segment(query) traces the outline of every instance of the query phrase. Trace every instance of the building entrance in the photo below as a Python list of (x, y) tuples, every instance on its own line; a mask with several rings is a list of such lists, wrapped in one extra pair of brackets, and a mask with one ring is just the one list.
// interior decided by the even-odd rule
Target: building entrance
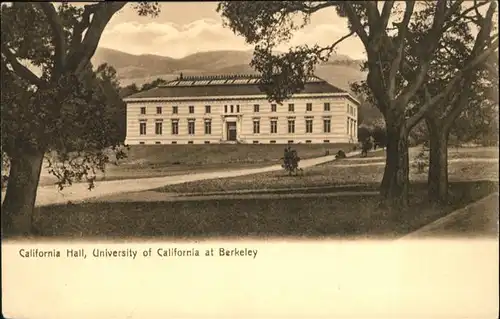
[(237, 139), (236, 122), (227, 122), (227, 140), (230, 141), (236, 141)]

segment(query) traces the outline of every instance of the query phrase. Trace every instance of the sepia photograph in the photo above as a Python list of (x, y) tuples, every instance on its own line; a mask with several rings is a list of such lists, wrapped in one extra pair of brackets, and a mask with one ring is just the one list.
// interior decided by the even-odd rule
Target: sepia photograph
[[(499, 120), (498, 77), (498, 2), (490, 0), (442, 0), (434, 1), (357, 1), (1, 2), (1, 168), (2, 312), (5, 318), (52, 318), (90, 316), (98, 318), (196, 318), (217, 317), (274, 318), (288, 316), (351, 318), (456, 318), (463, 315), (476, 318), (498, 317)], [(26, 310), (19, 298), (26, 300), (25, 290), (39, 300)]]

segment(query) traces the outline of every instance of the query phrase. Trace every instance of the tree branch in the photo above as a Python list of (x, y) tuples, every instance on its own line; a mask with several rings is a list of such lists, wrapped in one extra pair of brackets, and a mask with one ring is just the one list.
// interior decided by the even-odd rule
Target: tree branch
[(384, 4), (382, 11), (381, 18), (381, 28), (385, 30), (387, 27), (391, 12), (394, 5), (394, 1), (385, 1)]
[(46, 16), (48, 20), (50, 26), (52, 30), (53, 37), (54, 52), (55, 72), (53, 72), (52, 76), (57, 78), (60, 74), (64, 72), (67, 51), (64, 31), (62, 22), (60, 18), (53, 5), (49, 2), (38, 2), (37, 4), (42, 10)]
[(332, 54), (331, 53), (335, 48), (336, 46), (342, 42), (356, 33), (353, 29), (352, 31), (342, 37), (333, 43), (332, 45), (325, 47), (318, 51), (318, 53), (322, 53), (324, 51), (328, 51), (328, 54)]
[(68, 59), (68, 68), (75, 73), (79, 73), (84, 70), (84, 69), (94, 54), (104, 30), (107, 24), (114, 14), (125, 6), (128, 2), (122, 2), (115, 1), (96, 4), (96, 9), (81, 45), (71, 48), (70, 56)]
[(31, 71), (26, 67), (20, 63), (14, 53), (12, 53), (5, 43), (2, 40), (1, 47), (1, 51), (5, 57), (6, 61), (10, 64), (15, 74), (27, 81), (37, 86), (41, 86), (44, 82)]
[(74, 27), (73, 33), (70, 46), (73, 48), (77, 47), (81, 44), (83, 32), (89, 27), (90, 23), (90, 15), (95, 13), (98, 7), (98, 4), (93, 4), (91, 5), (85, 5), (84, 8), (84, 12), (83, 12), (81, 21)]
[(368, 53), (369, 45), (369, 38), (360, 19), (353, 8), (352, 1), (345, 1), (344, 3), (345, 11), (350, 23), (351, 23), (353, 27), (353, 31), (359, 36), (365, 47)]
[(428, 101), (420, 108), (418, 112), (411, 117), (408, 121), (408, 129), (410, 129), (420, 121), (425, 114), (436, 103), (441, 99), (451, 93), (452, 90), (458, 81), (462, 79), (463, 75), (470, 71), (486, 60), (490, 54), (492, 54), (498, 45), (498, 38), (492, 45), (489, 49), (483, 51), (468, 63), (465, 68), (457, 72), (453, 79), (450, 81), (443, 91)]
[(434, 55), (434, 53), (439, 43), (443, 29), (442, 28), (445, 21), (444, 18), (447, 12), (446, 9), (446, 0), (438, 0), (437, 6), (431, 29), (424, 39), (422, 46), (424, 46), (424, 52), (421, 57), (421, 61), (419, 64), (419, 70), (413, 82), (402, 90), (401, 94), (397, 97), (398, 103), (406, 105), (413, 96), (414, 96), (421, 86), (425, 79), (430, 66), (430, 63)]
[(326, 1), (316, 5), (317, 6), (308, 6), (307, 4), (303, 3), (301, 3), (302, 7), (301, 7), (300, 11), (307, 14), (311, 14), (316, 12), (320, 10), (328, 7), (332, 7), (337, 5), (339, 4), (337, 3), (341, 1)]
[[(491, 2), (491, 0), (485, 0), (487, 1), (476, 2), (473, 6), (466, 9), (462, 12), (461, 12), (459, 16), (452, 20), (443, 27), (444, 31), (448, 30), (448, 29), (454, 25), (462, 19), (467, 18), (474, 22), (474, 23), (478, 24), (480, 23), (480, 19), (475, 19), (478, 17), (468, 17), (467, 14), (475, 10), (477, 11), (479, 8)], [(450, 18), (453, 13), (451, 8), (448, 11), (450, 16)], [(455, 3), (455, 6), (457, 3), (460, 4), (464, 2), (465, 1), (459, 1), (459, 2)]]
[(400, 68), (404, 53), (404, 46), (410, 20), (414, 10), (415, 1), (407, 1), (406, 4), (404, 16), (402, 21), (399, 25), (398, 35), (396, 39), (396, 47), (397, 51), (396, 56), (391, 65), (389, 77), (388, 91), (388, 95), (391, 100), (393, 100), (395, 96), (396, 78), (398, 72)]

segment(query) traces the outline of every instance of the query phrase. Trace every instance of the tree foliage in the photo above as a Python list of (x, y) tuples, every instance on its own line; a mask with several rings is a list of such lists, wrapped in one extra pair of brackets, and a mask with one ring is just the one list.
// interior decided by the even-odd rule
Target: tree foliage
[[(28, 149), (38, 149), (51, 154), (58, 154), (57, 158), (64, 162), (70, 154), (77, 153), (87, 159), (76, 170), (89, 171), (93, 166), (102, 167), (107, 158), (99, 153), (109, 147), (117, 151), (116, 157), (123, 156), (119, 147), (124, 141), (124, 118), (116, 118), (119, 108), (124, 108), (124, 104), (118, 94), (119, 85), (114, 68), (105, 64), (98, 66), (94, 73), (89, 61), (97, 46), (102, 31), (112, 15), (123, 7), (127, 2), (99, 3), (76, 7), (65, 1), (57, 6), (48, 3), (21, 3), (15, 2), (8, 6), (3, 3), (1, 12), (2, 44), (2, 150), (9, 156), (21, 154)], [(133, 4), (140, 15), (157, 14), (159, 8), (157, 3), (140, 3)], [(69, 172), (62, 174), (54, 173), (62, 180), (69, 182), (68, 178), (63, 176), (74, 176)], [(26, 61), (33, 67), (27, 68), (20, 61)], [(39, 76), (35, 75), (34, 69), (38, 69)]]
[[(388, 200), (392, 207), (408, 206), (409, 165), (408, 148), (408, 137), (412, 128), (421, 121), (425, 114), (441, 102), (460, 81), (490, 55), (498, 44), (498, 37), (487, 39), (480, 33), (475, 39), (474, 54), (461, 67), (452, 73), (445, 90), (434, 96), (426, 93), (426, 84), (436, 56), (443, 42), (454, 41), (445, 35), (458, 32), (464, 23), (478, 18), (478, 9), (491, 1), (469, 3), (463, 0), (453, 1), (441, 0), (423, 2), (406, 1), (402, 2), (386, 1), (379, 6), (377, 1), (278, 1), (244, 3), (227, 1), (221, 2), (218, 8), (227, 24), (235, 33), (243, 35), (249, 44), (254, 44), (256, 50), (251, 65), (262, 74), (262, 88), (272, 100), (280, 102), (303, 89), (305, 81), (313, 72), (318, 63), (326, 60), (340, 42), (352, 35), (359, 37), (366, 51), (367, 59), (364, 68), (368, 71), (367, 80), (358, 85), (358, 90), (367, 89), (366, 100), (377, 107), (384, 114), (387, 142), (387, 153), (386, 166), (380, 192)], [(343, 37), (326, 46), (301, 46), (292, 48), (286, 53), (274, 54), (276, 45), (288, 41), (296, 30), (306, 25), (313, 13), (327, 8), (335, 9), (338, 15), (346, 18), (349, 32)], [(417, 100), (424, 91), (425, 99)]]
[[(98, 67), (96, 74), (89, 62), (95, 52), (104, 29), (114, 14), (123, 8), (128, 2), (99, 2), (77, 7), (68, 2), (54, 4), (49, 2), (13, 2), (1, 4), (1, 66), (2, 88), (1, 96), (2, 130), (1, 146), (11, 165), (6, 194), (2, 207), (2, 228), (27, 234), (31, 231), (33, 211), (44, 156), (49, 156), (51, 171), (57, 178), (60, 187), (85, 178), (93, 185), (92, 172), (96, 169), (103, 169), (111, 157), (105, 151), (109, 149), (116, 160), (124, 155), (120, 147), (123, 143), (119, 126), (113, 118), (114, 109), (119, 108), (122, 103), (117, 91), (116, 72), (106, 65)], [(132, 4), (140, 15), (157, 15), (159, 8), (157, 3), (139, 2)]]

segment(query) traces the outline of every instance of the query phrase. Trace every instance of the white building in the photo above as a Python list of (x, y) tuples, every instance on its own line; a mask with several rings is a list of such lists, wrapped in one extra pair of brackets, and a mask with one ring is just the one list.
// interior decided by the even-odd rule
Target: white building
[(139, 144), (178, 144), (243, 143), (352, 143), (357, 142), (357, 119), (359, 102), (347, 92), (336, 87), (317, 77), (311, 77), (305, 85), (305, 89), (282, 104), (270, 103), (265, 94), (258, 88), (258, 78), (254, 76), (215, 76), (181, 77), (164, 85), (132, 95), (123, 100), (127, 103), (127, 135), (125, 143), (130, 145)]

